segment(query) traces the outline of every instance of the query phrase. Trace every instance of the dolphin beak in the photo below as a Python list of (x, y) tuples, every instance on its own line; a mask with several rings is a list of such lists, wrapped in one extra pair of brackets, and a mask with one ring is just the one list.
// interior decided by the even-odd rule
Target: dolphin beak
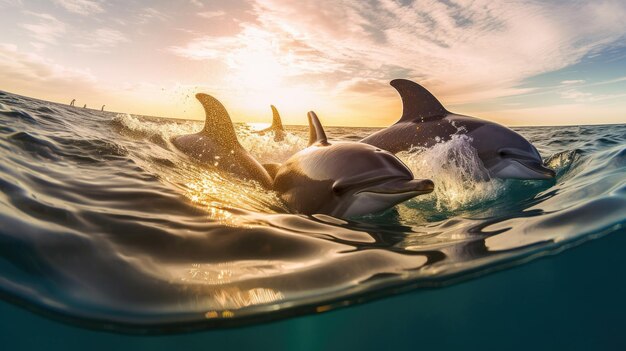
[(434, 183), (429, 179), (396, 179), (389, 181), (375, 184), (359, 191), (358, 193), (369, 192), (367, 193), (388, 194), (393, 194), (416, 193), (412, 196), (431, 193), (434, 189)]

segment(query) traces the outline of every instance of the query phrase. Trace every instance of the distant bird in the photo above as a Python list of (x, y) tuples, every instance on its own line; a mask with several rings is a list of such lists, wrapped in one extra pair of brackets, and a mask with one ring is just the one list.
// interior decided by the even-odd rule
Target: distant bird
[(102, 105), (101, 111), (104, 111), (104, 107), (107, 105)]
[(69, 106), (74, 106), (75, 102), (75, 99), (74, 99), (70, 102)]

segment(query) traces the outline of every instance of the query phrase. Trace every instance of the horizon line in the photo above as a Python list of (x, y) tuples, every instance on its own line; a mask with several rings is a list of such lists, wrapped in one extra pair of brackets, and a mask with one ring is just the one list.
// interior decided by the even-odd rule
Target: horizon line
[[(175, 120), (182, 121), (203, 122), (203, 119), (193, 119), (177, 117), (160, 116), (139, 114), (119, 111), (103, 111), (88, 107), (84, 108), (79, 106), (72, 106), (76, 108), (85, 109), (101, 112), (124, 114), (143, 117)], [(496, 122), (494, 122), (507, 127), (565, 127), (588, 126), (599, 126), (622, 125), (626, 125), (626, 122), (609, 123), (573, 124), (538, 125), (508, 125)], [(49, 103), (56, 104), (67, 107), (71, 107), (68, 104), (20, 94), (0, 89), (0, 92), (5, 93)], [(396, 122), (383, 126), (352, 126), (340, 125), (324, 124), (328, 127), (345, 128), (385, 128), (396, 123)], [(264, 123), (270, 124), (270, 122), (265, 122), (259, 121), (255, 122), (251, 121), (247, 122), (239, 121), (232, 121), (233, 124)], [(308, 124), (283, 124), (286, 126), (308, 126)], [(478, 117), (474, 117), (489, 121), (492, 121), (490, 120)]]

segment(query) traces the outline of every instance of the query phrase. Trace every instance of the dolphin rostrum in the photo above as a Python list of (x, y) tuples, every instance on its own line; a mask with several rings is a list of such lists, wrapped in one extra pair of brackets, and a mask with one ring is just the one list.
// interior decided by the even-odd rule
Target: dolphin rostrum
[(544, 166), (540, 154), (534, 146), (520, 135), (510, 129), (496, 123), (472, 117), (455, 114), (447, 111), (439, 101), (427, 90), (417, 83), (403, 79), (395, 79), (390, 83), (398, 92), (402, 100), (403, 108), (403, 114), (398, 122), (365, 138), (361, 142), (379, 147), (393, 153), (409, 150), (413, 146), (429, 147), (440, 141), (448, 141), (454, 134), (464, 133), (470, 138), (470, 142), (491, 177), (522, 179), (550, 179), (555, 177), (555, 172)]
[(254, 180), (266, 188), (270, 188), (272, 183), (270, 176), (262, 165), (243, 148), (237, 138), (235, 131), (228, 113), (222, 104), (215, 98), (206, 94), (200, 93), (195, 96), (202, 105), (205, 111), (206, 118), (203, 130), (194, 134), (183, 135), (173, 138), (172, 142), (180, 151), (205, 164), (217, 167), (245, 179)]
[(268, 132), (274, 132), (274, 141), (279, 142), (284, 140), (285, 135), (285, 131), (278, 111), (274, 105), (271, 105), (273, 116), (272, 122), (271, 126), (265, 129), (259, 131), (253, 132), (258, 134), (263, 135)]
[(292, 211), (307, 214), (326, 214), (338, 217), (351, 217), (383, 211), (418, 195), (432, 192), (434, 188), (433, 181), (426, 179), (414, 179), (412, 172), (395, 156), (389, 152), (367, 144), (355, 142), (338, 142), (330, 143), (318, 118), (314, 112), (309, 112), (308, 117), (310, 134), (308, 147), (293, 155), (276, 170), (273, 188)]

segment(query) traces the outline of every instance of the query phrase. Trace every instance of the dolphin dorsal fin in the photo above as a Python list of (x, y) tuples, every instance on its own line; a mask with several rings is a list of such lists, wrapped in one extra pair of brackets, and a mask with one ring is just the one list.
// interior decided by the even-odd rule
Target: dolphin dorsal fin
[(319, 119), (313, 110), (308, 112), (309, 130), (309, 141), (308, 146), (318, 143), (322, 145), (328, 145), (327, 137)]
[(273, 116), (272, 124), (270, 128), (273, 129), (285, 130), (284, 129), (280, 116), (278, 111), (274, 105), (271, 105), (272, 112)]
[(398, 92), (402, 100), (403, 108), (403, 112), (402, 116), (398, 122), (411, 121), (417, 118), (427, 119), (445, 116), (449, 113), (438, 100), (426, 89), (420, 85), (412, 81), (404, 79), (395, 79), (390, 82), (390, 85), (394, 87)]
[(208, 94), (198, 93), (196, 97), (202, 105), (205, 111), (205, 125), (202, 133), (211, 135), (219, 140), (223, 144), (233, 144), (238, 143), (237, 137), (230, 117), (224, 106), (216, 99)]

